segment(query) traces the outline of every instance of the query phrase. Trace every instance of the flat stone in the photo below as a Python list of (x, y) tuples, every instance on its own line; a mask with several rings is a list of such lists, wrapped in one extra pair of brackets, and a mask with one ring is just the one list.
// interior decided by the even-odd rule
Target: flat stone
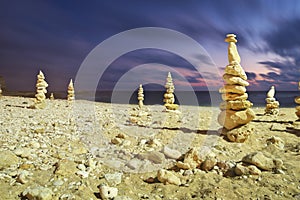
[(133, 170), (138, 169), (142, 166), (143, 162), (140, 160), (136, 158), (133, 158), (133, 159), (129, 161), (126, 165), (128, 167)]
[(248, 123), (255, 118), (255, 114), (251, 108), (244, 110), (240, 111), (226, 110), (224, 110), (219, 114), (218, 119), (219, 124), (226, 128), (228, 130), (234, 129), (235, 128), (241, 125), (247, 124)]
[(19, 158), (12, 152), (7, 150), (3, 150), (1, 151), (0, 152), (0, 170), (1, 170), (8, 167), (12, 165), (17, 165), (19, 161)]
[(181, 152), (178, 151), (174, 149), (168, 148), (170, 147), (165, 146), (162, 151), (166, 157), (173, 159), (177, 159), (181, 156)]
[(270, 129), (273, 131), (286, 131), (286, 125), (278, 123), (274, 123), (272, 124)]
[(247, 86), (249, 85), (249, 83), (241, 78), (233, 75), (228, 74), (224, 74), (223, 77), (224, 80), (226, 84), (232, 85), (236, 85)]
[(242, 94), (246, 93), (246, 89), (245, 86), (235, 85), (224, 85), (223, 87), (219, 89), (219, 93), (229, 93)]
[(247, 76), (245, 72), (239, 63), (232, 63), (234, 64), (227, 65), (225, 69), (225, 74), (233, 75), (236, 76), (240, 77), (244, 80), (247, 80)]
[(278, 163), (279, 161), (280, 160), (275, 160), (266, 156), (261, 152), (256, 152), (249, 154), (245, 156), (242, 160), (243, 162), (247, 163), (252, 164), (263, 170), (271, 171), (272, 170), (277, 168), (282, 164), (276, 164), (276, 162)]
[(220, 104), (220, 109), (223, 110), (244, 110), (248, 108), (251, 108), (253, 104), (250, 101), (246, 100), (237, 100), (235, 101), (225, 101)]
[(156, 151), (149, 151), (151, 152), (147, 152), (143, 154), (138, 155), (138, 158), (142, 159), (146, 159), (156, 164), (161, 164), (165, 161), (165, 157), (164, 154), (161, 153)]
[(165, 104), (164, 107), (165, 105), (166, 109), (171, 110), (177, 110), (179, 106), (180, 105), (174, 104)]
[(166, 184), (181, 185), (181, 181), (180, 178), (179, 178), (171, 172), (163, 169), (160, 169), (157, 174), (157, 179), (162, 183)]
[(248, 95), (247, 93), (241, 94), (230, 93), (226, 93), (221, 95), (223, 100), (225, 101), (229, 101), (242, 100), (246, 100), (248, 99)]

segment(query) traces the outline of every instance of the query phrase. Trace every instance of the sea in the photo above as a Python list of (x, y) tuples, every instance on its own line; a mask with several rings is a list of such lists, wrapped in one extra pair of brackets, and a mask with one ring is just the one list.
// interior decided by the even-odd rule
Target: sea
[[(222, 102), (221, 95), (218, 91), (175, 91), (175, 103), (180, 105), (203, 106), (218, 106)], [(76, 92), (76, 99), (82, 99), (99, 102), (113, 103), (124, 104), (138, 104), (137, 95), (137, 91), (98, 91), (96, 92)], [(293, 99), (297, 96), (300, 96), (300, 91), (276, 91), (275, 96), (276, 100), (280, 102), (280, 107), (285, 107), (290, 108), (297, 106)], [(166, 91), (144, 91), (144, 105), (163, 105), (163, 96)], [(247, 91), (248, 95), (248, 99), (253, 103), (253, 107), (264, 107), (266, 103), (265, 99), (267, 91)], [(10, 92), (9, 95), (12, 96), (35, 97), (33, 92)], [(57, 92), (53, 92), (56, 99), (65, 99), (67, 95), (65, 91), (61, 91)], [(50, 97), (50, 92), (46, 95)]]
[[(218, 91), (175, 91), (175, 103), (181, 105), (204, 106), (218, 106), (222, 102), (221, 95)], [(137, 95), (137, 91), (133, 92), (119, 91), (98, 91), (95, 97), (95, 101), (112, 103), (129, 104), (138, 104)], [(280, 107), (295, 107), (296, 103), (294, 102), (294, 98), (300, 95), (300, 91), (277, 91), (275, 95), (276, 100), (280, 102)], [(166, 91), (144, 91), (144, 105), (153, 105), (157, 104), (162, 105), (163, 103), (163, 96)], [(265, 99), (267, 91), (247, 91), (248, 95), (248, 99), (253, 103), (253, 107), (264, 107), (266, 103)]]

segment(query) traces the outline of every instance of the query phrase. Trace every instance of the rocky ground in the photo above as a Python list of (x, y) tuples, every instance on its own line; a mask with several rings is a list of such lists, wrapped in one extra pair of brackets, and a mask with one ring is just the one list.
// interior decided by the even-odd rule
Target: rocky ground
[(254, 131), (245, 143), (230, 143), (217, 132), (220, 127), (216, 121), (219, 112), (219, 108), (203, 107), (180, 106), (181, 114), (178, 129), (168, 127), (169, 113), (163, 112), (164, 108), (159, 105), (149, 106), (150, 122), (144, 126), (132, 125), (128, 120), (135, 105), (115, 105), (82, 101), (70, 103), (64, 100), (47, 101), (47, 106), (44, 110), (30, 109), (34, 99), (17, 97), (1, 97), (0, 102), (0, 199), (97, 199), (112, 198), (116, 200), (155, 199), (185, 200), (192, 199), (300, 199), (300, 150), (299, 133), (292, 129), (293, 123), (296, 119), (295, 110), (291, 108), (281, 108), (278, 117), (263, 116), (263, 108), (253, 108), (257, 116), (252, 123)]

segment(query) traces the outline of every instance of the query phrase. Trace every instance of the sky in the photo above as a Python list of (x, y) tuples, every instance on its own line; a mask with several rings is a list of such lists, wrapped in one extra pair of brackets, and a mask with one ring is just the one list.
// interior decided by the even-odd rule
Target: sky
[[(41, 69), (44, 73), (49, 86), (47, 91), (57, 91), (66, 90), (68, 83), (71, 78), (76, 81), (76, 77), (83, 62), (87, 57), (98, 45), (120, 33), (137, 28), (150, 27), (165, 28), (179, 32), (191, 38), (201, 45), (207, 53), (204, 57), (200, 52), (194, 52), (187, 44), (167, 37), (174, 48), (179, 46), (185, 51), (189, 58), (197, 59), (203, 63), (209, 58), (216, 67), (215, 73), (202, 75), (195, 68), (187, 59), (168, 51), (148, 48), (131, 51), (121, 55), (105, 68), (105, 72), (99, 78), (98, 89), (112, 90), (119, 86), (123, 89), (130, 88), (130, 84), (139, 87), (137, 79), (143, 77), (147, 89), (162, 89), (168, 71), (172, 71), (175, 88), (179, 90), (186, 90), (190, 88), (197, 90), (208, 90), (207, 84), (216, 91), (223, 83), (221, 77), (228, 62), (227, 55), (227, 43), (223, 41), (227, 33), (236, 33), (238, 41), (237, 45), (241, 59), (241, 64), (247, 74), (250, 85), (247, 90), (268, 90), (272, 84), (279, 90), (286, 91), (297, 91), (300, 78), (300, 0), (206, 0), (185, 1), (173, 0), (154, 0), (150, 1), (136, 0), (89, 1), (69, 0), (62, 1), (58, 0), (0, 0), (0, 74), (5, 80), (7, 89), (13, 91), (35, 91), (36, 76)], [(108, 47), (106, 52), (113, 52), (124, 45), (132, 45), (125, 41), (120, 44)], [(149, 35), (145, 34), (142, 39), (146, 40)]]

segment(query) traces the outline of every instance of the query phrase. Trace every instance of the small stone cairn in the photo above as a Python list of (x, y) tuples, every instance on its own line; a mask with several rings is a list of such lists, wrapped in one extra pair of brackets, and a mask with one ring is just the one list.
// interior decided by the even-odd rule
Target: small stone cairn
[(164, 100), (163, 98), (165, 109), (165, 119), (163, 122), (163, 127), (166, 128), (172, 129), (176, 129), (180, 128), (182, 115), (181, 117), (181, 112), (178, 110), (179, 106), (178, 104), (175, 104), (175, 97), (173, 93), (174, 93), (175, 88), (174, 86), (172, 77), (170, 72), (168, 72), (165, 85), (166, 91), (164, 95)]
[(166, 110), (176, 110), (178, 109), (178, 105), (173, 102), (175, 102), (175, 98), (173, 93), (174, 93), (175, 88), (173, 82), (172, 77), (170, 72), (168, 72), (168, 73), (165, 86), (166, 90), (166, 93), (164, 95), (164, 100), (162, 100), (166, 103), (164, 105), (166, 108)]
[(36, 97), (35, 101), (34, 108), (39, 109), (44, 109), (46, 106), (45, 100), (46, 98), (45, 94), (47, 93), (47, 89), (46, 89), (48, 86), (47, 82), (45, 81), (45, 77), (42, 71), (41, 70), (37, 76), (37, 80), (36, 87), (37, 88), (35, 97)]
[[(297, 96), (295, 99), (295, 103), (299, 105), (297, 106), (296, 107), (296, 115), (297, 115), (299, 122), (300, 120), (300, 96)], [(300, 81), (298, 84), (298, 88), (300, 91)]]
[(51, 100), (55, 100), (54, 95), (55, 94), (51, 93), (49, 99)]
[(278, 115), (279, 111), (279, 105), (280, 105), (278, 101), (277, 102), (274, 96), (275, 96), (275, 88), (276, 87), (272, 86), (271, 87), (267, 94), (266, 102), (265, 115)]
[[(296, 106), (296, 111), (295, 113), (298, 118), (293, 124), (293, 128), (295, 132), (296, 131), (299, 132), (300, 130), (300, 96), (298, 96), (294, 99), (295, 103), (299, 106)], [(300, 91), (300, 81), (298, 84), (298, 88)]]
[(144, 106), (144, 102), (143, 104), (144, 98), (144, 91), (142, 85), (142, 84), (139, 85), (138, 94), (138, 98), (137, 96), (138, 102), (138, 107), (133, 108), (130, 114), (130, 116), (129, 120), (131, 124), (135, 124), (141, 126), (149, 126), (152, 120), (151, 115), (149, 112), (150, 110)]
[(228, 42), (228, 55), (229, 65), (227, 65), (225, 69), (225, 73), (223, 77), (225, 84), (219, 91), (222, 95), (223, 102), (220, 105), (221, 112), (218, 117), (219, 124), (223, 126), (222, 133), (224, 135), (232, 142), (244, 142), (249, 136), (253, 130), (248, 123), (255, 118), (255, 114), (251, 108), (253, 104), (248, 100), (247, 101), (248, 95), (246, 92), (246, 88), (249, 84), (247, 81), (247, 76), (240, 64), (240, 57), (237, 50), (236, 43), (236, 35), (232, 34), (228, 34), (224, 42)]
[(70, 102), (75, 100), (75, 96), (74, 87), (72, 79), (71, 79), (68, 86), (68, 90), (67, 93), (68, 91), (67, 99), (69, 102), (70, 100)]

